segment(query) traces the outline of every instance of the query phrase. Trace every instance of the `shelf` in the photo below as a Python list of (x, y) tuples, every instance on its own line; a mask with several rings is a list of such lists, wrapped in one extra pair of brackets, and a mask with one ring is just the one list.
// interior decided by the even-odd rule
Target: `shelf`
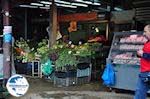
[[(109, 55), (107, 59), (108, 59), (107, 62), (110, 62), (114, 64), (121, 64), (126, 65), (124, 64), (134, 65), (138, 65), (140, 64), (140, 60), (141, 59), (137, 58), (137, 51), (143, 48), (143, 42), (120, 42), (120, 39), (126, 37), (127, 37), (129, 36), (134, 34), (128, 32), (121, 33), (123, 32), (116, 32), (118, 33), (114, 33), (113, 41), (111, 47), (110, 52), (109, 50)], [(141, 35), (141, 34), (137, 32), (138, 33), (133, 33), (139, 35)], [(123, 58), (124, 57), (126, 58)]]
[(138, 65), (140, 64), (140, 59), (136, 58), (138, 59), (121, 59), (115, 58), (111, 61), (115, 64), (125, 64)]
[(131, 50), (138, 50), (143, 48), (143, 44), (119, 44), (121, 43), (117, 44), (119, 43), (115, 43), (112, 45), (112, 49), (116, 49), (117, 48), (119, 50), (130, 50), (131, 47)]
[(115, 40), (113, 44), (116, 45), (124, 44), (135, 45), (143, 45), (145, 43), (143, 42), (120, 42), (118, 39), (116, 42)]
[(119, 50), (121, 52), (126, 52), (124, 51), (129, 52), (134, 52), (138, 50), (136, 49), (125, 49), (113, 48), (112, 51), (115, 52), (113, 51), (118, 51)]

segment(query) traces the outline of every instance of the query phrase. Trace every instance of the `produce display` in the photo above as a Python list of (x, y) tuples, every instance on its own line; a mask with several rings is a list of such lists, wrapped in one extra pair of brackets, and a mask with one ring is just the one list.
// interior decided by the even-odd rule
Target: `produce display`
[(134, 45), (128, 44), (121, 44), (119, 47), (120, 50), (141, 50), (143, 47), (143, 45), (137, 45), (139, 44)]
[(141, 59), (137, 58), (132, 58), (134, 59), (114, 59), (113, 62), (115, 64), (135, 64), (139, 65), (140, 64), (139, 61)]
[(132, 32), (126, 31), (128, 32), (115, 32), (113, 38), (113, 39), (109, 53), (109, 55), (106, 61), (107, 61), (107, 64), (114, 64), (112, 65), (115, 72), (115, 84), (108, 87), (113, 88), (127, 90), (129, 90), (134, 91), (136, 88), (136, 84), (138, 79), (140, 66), (140, 59), (137, 55), (137, 51), (143, 49), (144, 42), (147, 40), (142, 36), (143, 32)]
[(109, 54), (108, 60), (109, 59), (111, 59), (113, 63), (118, 64), (139, 64), (140, 57), (139, 59), (137, 56), (137, 51), (142, 49), (143, 47), (144, 42), (146, 42), (147, 41), (145, 37), (140, 34), (136, 34), (128, 33), (130, 34), (126, 33), (128, 34), (123, 33), (122, 35), (121, 33), (119, 34), (114, 35), (113, 44), (112, 42), (111, 50)]
[(104, 41), (102, 42), (106, 41), (106, 38), (103, 36), (100, 36), (96, 37), (90, 37), (88, 41), (89, 42), (99, 42)]
[(133, 57), (132, 58), (133, 54), (134, 53), (125, 52), (127, 53), (119, 54), (115, 55), (114, 58), (119, 59), (132, 59)]
[(35, 54), (35, 49), (30, 47), (28, 43), (29, 43), (29, 40), (27, 40), (27, 41), (22, 38), (18, 39), (20, 40), (16, 40), (14, 47), (14, 57), (15, 55), (14, 59), (17, 60), (21, 60), (23, 63), (34, 60), (35, 59), (35, 55), (34, 52)]
[(122, 38), (120, 40), (121, 43), (143, 43), (147, 41), (147, 40), (144, 36), (135, 34), (134, 35), (130, 35)]

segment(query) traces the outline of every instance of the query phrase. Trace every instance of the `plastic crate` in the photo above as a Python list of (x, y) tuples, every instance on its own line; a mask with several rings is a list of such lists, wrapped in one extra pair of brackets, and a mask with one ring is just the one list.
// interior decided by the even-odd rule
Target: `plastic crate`
[(63, 78), (72, 77), (76, 77), (77, 71), (75, 70), (70, 70), (66, 71), (65, 72), (63, 71), (55, 71), (55, 76), (59, 78)]
[(85, 77), (78, 77), (77, 79), (77, 83), (78, 85), (83, 84), (89, 83), (91, 79), (91, 76), (87, 76)]
[[(16, 61), (15, 64), (15, 66), (17, 74), (27, 74), (27, 63), (24, 63)], [(28, 70), (28, 72), (29, 72), (29, 71)]]
[(81, 69), (83, 70), (77, 69), (77, 77), (81, 77), (90, 76), (91, 74), (91, 68), (87, 68), (85, 69)]
[(91, 57), (83, 57), (77, 56), (77, 60), (81, 63), (91, 63)]
[[(91, 68), (92, 67), (91, 64), (84, 64), (88, 66), (85, 66), (83, 65), (83, 67), (86, 67), (86, 68), (83, 68), (81, 69), (81, 68), (79, 68), (77, 69), (77, 77), (85, 77), (85, 76), (91, 76)], [(80, 65), (80, 64), (79, 64)], [(82, 65), (82, 64), (81, 65)], [(82, 66), (81, 67), (82, 67)]]
[(54, 85), (61, 86), (67, 86), (65, 87), (75, 85), (77, 84), (77, 77), (71, 77), (63, 78), (59, 78), (55, 76), (54, 79)]

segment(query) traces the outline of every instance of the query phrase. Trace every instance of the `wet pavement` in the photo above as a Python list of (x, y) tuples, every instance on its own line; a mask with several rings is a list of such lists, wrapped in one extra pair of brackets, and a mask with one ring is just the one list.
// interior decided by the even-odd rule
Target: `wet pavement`
[[(41, 79), (37, 79), (29, 78), (28, 79), (30, 86), (28, 92), (23, 96), (19, 98), (14, 97), (10, 95), (6, 95), (8, 96), (4, 98), (7, 99), (133, 99), (134, 92), (128, 91), (120, 91), (118, 94), (118, 90), (116, 94), (116, 92), (109, 92), (108, 88), (101, 84), (103, 83), (99, 82), (92, 82), (88, 84), (81, 85), (69, 86), (70, 87), (54, 86), (53, 83), (49, 80)], [(148, 99), (150, 99), (149, 97)]]
[[(85, 91), (49, 91), (45, 92), (42, 92), (29, 94), (23, 97), (19, 98), (20, 99), (133, 99), (133, 96), (132, 95), (122, 94), (111, 93), (105, 92), (101, 92)], [(17, 99), (15, 98), (10, 98), (13, 99)]]

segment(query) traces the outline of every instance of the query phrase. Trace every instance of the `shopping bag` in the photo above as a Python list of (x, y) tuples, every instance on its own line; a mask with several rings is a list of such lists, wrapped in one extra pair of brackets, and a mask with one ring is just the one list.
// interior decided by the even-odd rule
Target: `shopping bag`
[(47, 76), (48, 76), (49, 74), (50, 76), (53, 71), (54, 70), (52, 66), (52, 63), (49, 58), (45, 63), (41, 64), (42, 68), (42, 73)]
[(115, 83), (115, 73), (113, 67), (113, 65), (111, 64), (106, 64), (106, 68), (105, 68), (103, 73), (102, 76), (103, 83), (108, 86), (114, 85)]

